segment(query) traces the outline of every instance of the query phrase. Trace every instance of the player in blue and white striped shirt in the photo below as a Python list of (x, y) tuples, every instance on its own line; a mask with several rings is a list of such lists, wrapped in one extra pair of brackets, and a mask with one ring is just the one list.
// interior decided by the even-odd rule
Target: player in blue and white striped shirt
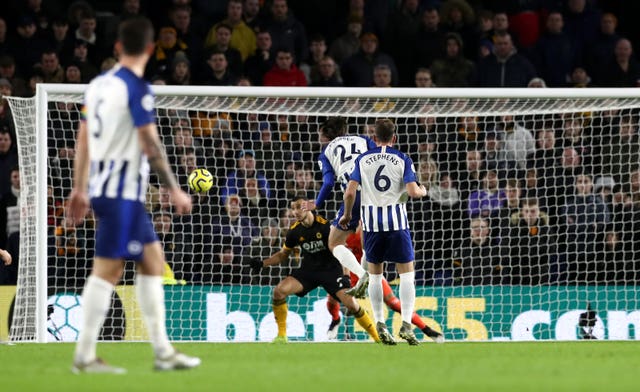
[(360, 185), (361, 208), (360, 213), (363, 224), (364, 246), (369, 264), (369, 286), (368, 290), (378, 331), (382, 342), (386, 344), (396, 344), (385, 323), (382, 280), (383, 276), (383, 262), (395, 262), (400, 279), (400, 286), (399, 290), (403, 323), (399, 335), (413, 345), (419, 344), (412, 330), (411, 319), (414, 310), (415, 294), (414, 250), (406, 210), (406, 195), (413, 198), (424, 197), (427, 193), (424, 186), (418, 184), (413, 162), (408, 156), (392, 147), (396, 140), (395, 125), (390, 119), (383, 119), (375, 122), (375, 140), (377, 147), (362, 154), (356, 159), (353, 171), (344, 194), (344, 214), (338, 223), (345, 228), (351, 220), (358, 190)]
[(125, 260), (136, 260), (136, 292), (140, 308), (145, 320), (155, 355), (155, 369), (160, 370), (184, 369), (198, 366), (201, 359), (178, 353), (168, 340), (165, 322), (164, 290), (162, 284), (162, 275), (165, 263), (163, 251), (144, 204), (150, 169), (154, 170), (163, 185), (169, 189), (176, 213), (188, 213), (191, 209), (191, 199), (178, 185), (167, 160), (156, 128), (154, 102), (148, 83), (142, 79), (147, 62), (153, 51), (153, 27), (147, 18), (134, 18), (123, 22), (119, 27), (116, 46), (120, 59), (115, 68), (96, 78), (90, 83), (85, 93), (84, 117), (78, 129), (74, 167), (74, 184), (69, 200), (67, 215), (72, 224), (80, 224), (86, 215), (90, 204), (97, 218), (96, 247), (93, 267), (82, 294), (83, 322), (76, 346), (72, 371), (76, 373), (125, 373), (124, 369), (110, 366), (96, 356), (97, 339), (110, 306), (113, 290), (122, 277)]
[[(323, 149), (319, 157), (318, 162), (323, 174), (323, 184), (317, 197), (315, 203), (308, 202), (307, 208), (312, 210), (317, 207), (321, 208), (331, 193), (337, 180), (340, 184), (343, 191), (345, 189), (349, 180), (349, 176), (353, 169), (355, 160), (361, 153), (375, 147), (375, 143), (367, 137), (358, 135), (347, 135), (347, 126), (345, 120), (339, 117), (331, 117), (321, 125), (320, 134), (329, 142)], [(341, 265), (357, 275), (359, 279), (357, 285), (347, 291), (349, 295), (363, 296), (368, 282), (368, 275), (351, 251), (346, 246), (346, 239), (350, 234), (355, 232), (359, 225), (360, 220), (359, 211), (354, 212), (351, 220), (344, 228), (338, 225), (338, 220), (343, 213), (342, 205), (331, 225), (328, 243), (329, 249)], [(356, 196), (356, 205), (359, 201), (359, 195)]]

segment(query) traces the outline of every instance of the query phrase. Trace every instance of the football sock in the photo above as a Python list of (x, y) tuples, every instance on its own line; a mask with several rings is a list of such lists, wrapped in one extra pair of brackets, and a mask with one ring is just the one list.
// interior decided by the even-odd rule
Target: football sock
[(383, 275), (381, 274), (369, 274), (369, 281), (368, 292), (370, 299), (375, 322), (385, 322), (384, 314), (383, 289), (382, 285)]
[(94, 275), (90, 275), (86, 282), (82, 295), (82, 306), (83, 316), (82, 327), (80, 331), (75, 349), (75, 362), (82, 364), (86, 364), (91, 362), (96, 359), (96, 345), (99, 334), (111, 304), (111, 299), (114, 286), (109, 282)]
[[(393, 293), (391, 288), (386, 280), (383, 280), (383, 285), (384, 301), (387, 306), (394, 311), (401, 314), (401, 305), (400, 301)], [(426, 325), (417, 313), (414, 311), (411, 318), (412, 323), (422, 330)]]
[(273, 309), (274, 315), (278, 329), (278, 336), (286, 337), (286, 324), (288, 309), (286, 298), (281, 300), (273, 300)]
[(356, 320), (360, 326), (366, 330), (368, 334), (372, 337), (375, 342), (379, 342), (380, 340), (375, 325), (369, 316), (361, 306), (360, 308), (354, 315)]
[(172, 355), (175, 351), (170, 342), (167, 335), (165, 319), (166, 320), (164, 296), (164, 290), (161, 276), (154, 276), (137, 274), (135, 287), (138, 303), (147, 327), (152, 346), (156, 357), (163, 358)]
[(332, 253), (339, 261), (342, 266), (348, 269), (355, 274), (360, 278), (365, 274), (365, 271), (351, 251), (347, 247), (343, 245), (339, 245), (333, 248)]
[(329, 313), (331, 314), (332, 320), (339, 320), (340, 318), (340, 305), (338, 302), (334, 301), (328, 300), (326, 305)]
[(412, 323), (412, 315), (414, 311), (415, 299), (416, 292), (415, 287), (414, 277), (416, 272), (412, 271), (400, 274), (399, 273), (400, 281), (400, 285), (399, 290), (401, 306), (401, 314), (403, 322)]

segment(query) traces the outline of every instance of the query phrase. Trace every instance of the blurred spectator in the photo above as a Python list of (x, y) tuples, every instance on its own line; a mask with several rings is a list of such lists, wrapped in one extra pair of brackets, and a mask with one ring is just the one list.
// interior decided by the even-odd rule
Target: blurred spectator
[(506, 202), (504, 208), (500, 209), (499, 238), (501, 243), (509, 237), (509, 231), (510, 227), (516, 224), (520, 218), (520, 205), (522, 198), (522, 190), (520, 186), (520, 182), (516, 179), (511, 178), (507, 179), (505, 188)]
[(16, 74), (16, 67), (14, 57), (8, 54), (3, 54), (5, 55), (0, 55), (0, 78), (6, 79), (10, 84), (12, 88), (12, 96), (24, 97), (28, 96), (28, 89), (25, 80), (20, 77)]
[(44, 83), (44, 76), (42, 70), (37, 67), (36, 67), (31, 74), (31, 75), (28, 81), (28, 96), (31, 97), (35, 96), (37, 84)]
[(86, 82), (83, 78), (81, 71), (78, 65), (74, 63), (70, 63), (65, 69), (64, 83), (73, 83), (78, 84)]
[(504, 133), (504, 140), (502, 149), (505, 158), (511, 161), (514, 161), (519, 169), (526, 169), (527, 159), (535, 154), (535, 140), (531, 132), (510, 115), (503, 115), (501, 127), (502, 126)]
[(232, 27), (226, 23), (220, 22), (215, 27), (215, 33), (216, 39), (212, 45), (206, 48), (210, 51), (216, 51), (224, 53), (227, 61), (229, 70), (236, 76), (242, 74), (243, 60), (241, 53), (236, 49), (231, 46)]
[(3, 55), (8, 54), (9, 50), (9, 44), (7, 32), (8, 32), (5, 18), (0, 16), (0, 55)]
[(260, 29), (259, 28), (259, 23), (260, 1), (258, 0), (244, 0), (243, 5), (243, 19), (246, 25), (251, 28), (254, 32), (258, 33)]
[(480, 60), (478, 64), (477, 73), (478, 80), (477, 87), (526, 87), (529, 81), (536, 76), (536, 71), (532, 64), (523, 56), (518, 54), (513, 44), (511, 36), (507, 33), (501, 33), (496, 36), (494, 44), (494, 53)]
[[(280, 236), (279, 221), (275, 218), (268, 218), (261, 221), (260, 235), (252, 239), (250, 246), (245, 249), (245, 257), (250, 258), (254, 258), (267, 259), (273, 254), (282, 249), (283, 241), (284, 237)], [(292, 266), (295, 264), (295, 258), (290, 258), (289, 262), (262, 269), (256, 273), (251, 275), (252, 284), (267, 285), (274, 285), (281, 279), (289, 274)]]
[(540, 38), (536, 46), (535, 57), (535, 62), (538, 73), (546, 82), (551, 87), (563, 87), (566, 83), (567, 77), (576, 63), (575, 53), (572, 47), (571, 40), (568, 35), (563, 32), (563, 18), (561, 12), (550, 12), (546, 21), (546, 30)]
[(490, 285), (499, 283), (500, 270), (503, 263), (500, 251), (500, 247), (492, 243), (491, 233), (489, 224), (487, 220), (483, 218), (474, 218), (469, 221), (469, 225), (468, 236), (460, 247), (454, 251), (450, 264), (445, 264), (444, 279), (443, 283), (447, 285), (451, 284), (465, 286)]
[(431, 66), (431, 70), (435, 84), (440, 87), (466, 87), (470, 86), (475, 77), (474, 73), (475, 69), (473, 62), (463, 57), (463, 43), (461, 37), (456, 33), (447, 33), (445, 39), (445, 50), (446, 54), (444, 58), (437, 58)]
[(16, 151), (14, 147), (11, 133), (9, 127), (5, 125), (6, 126), (0, 127), (0, 195), (7, 194), (11, 189), (12, 184), (11, 179), (11, 172), (18, 164), (18, 159)]
[(510, 231), (504, 244), (508, 247), (510, 257), (508, 274), (505, 274), (510, 284), (521, 285), (535, 285), (549, 283), (549, 266), (555, 253), (554, 242), (554, 233), (549, 224), (548, 216), (540, 210), (538, 202), (534, 197), (522, 201), (520, 212), (512, 215)]
[(237, 79), (236, 86), (242, 86), (246, 87), (248, 86), (252, 86), (251, 80), (249, 78), (245, 77), (241, 77)]
[(568, 85), (571, 87), (576, 87), (580, 88), (585, 87), (592, 87), (592, 82), (591, 78), (583, 67), (578, 66), (574, 67), (571, 73)]
[(103, 38), (97, 35), (97, 19), (95, 14), (92, 10), (91, 12), (84, 12), (80, 15), (78, 27), (75, 31), (75, 39), (86, 41), (88, 49), (88, 61), (95, 66), (104, 57), (108, 47), (111, 47), (112, 43), (103, 42)]
[(418, 8), (419, 4), (419, 0), (402, 0), (397, 8), (390, 13), (387, 23), (382, 42), (382, 46), (393, 58), (398, 68), (399, 77), (398, 86), (407, 87), (413, 84), (411, 78), (414, 71), (413, 53), (414, 43), (420, 26), (421, 16)]
[(541, 172), (545, 176), (553, 176), (552, 172), (547, 172), (553, 170), (555, 163), (558, 159), (561, 152), (556, 143), (555, 131), (554, 131), (551, 123), (547, 123), (548, 126), (538, 131), (536, 138), (536, 142), (537, 148), (534, 159), (535, 165)]
[(224, 52), (215, 50), (211, 52), (207, 61), (208, 68), (203, 75), (203, 83), (201, 84), (212, 86), (231, 86), (236, 84), (236, 75), (229, 70), (226, 56)]
[(513, 178), (517, 177), (516, 167), (517, 165), (515, 161), (507, 157), (505, 152), (502, 147), (503, 143), (503, 132), (497, 131), (485, 131), (484, 144), (485, 168), (496, 170), (500, 179), (509, 178)]
[(609, 61), (604, 67), (604, 77), (601, 81), (597, 81), (599, 86), (608, 87), (636, 87), (640, 86), (640, 64), (633, 55), (633, 50), (631, 42), (627, 39), (621, 38), (616, 43), (614, 51), (614, 58)]
[(306, 78), (300, 69), (295, 65), (292, 51), (287, 48), (280, 48), (276, 50), (275, 65), (264, 75), (263, 84), (265, 86), (292, 86), (303, 87), (307, 86)]
[(52, 20), (51, 29), (49, 40), (49, 47), (61, 55), (63, 62), (67, 62), (71, 56), (74, 38), (69, 33), (69, 28), (68, 19), (61, 17)]
[(436, 86), (433, 82), (432, 75), (431, 71), (427, 68), (418, 68), (415, 74), (415, 87), (421, 88), (425, 88), (436, 87)]
[(300, 63), (300, 70), (304, 73), (307, 80), (307, 84), (311, 84), (312, 80), (317, 80), (319, 73), (319, 63), (327, 55), (327, 47), (324, 36), (319, 35), (315, 35), (310, 38), (309, 57)]
[(61, 65), (59, 59), (58, 54), (51, 50), (47, 50), (42, 53), (41, 58), (40, 64), (35, 66), (40, 68), (43, 74), (44, 83), (62, 83), (64, 80), (64, 70)]
[(590, 175), (579, 174), (575, 178), (575, 194), (568, 196), (561, 211), (563, 243), (567, 243), (565, 264), (567, 269), (569, 284), (592, 282), (594, 278), (592, 274), (598, 270), (601, 254), (604, 248), (606, 230), (611, 220), (610, 213), (607, 206), (600, 196), (593, 193), (593, 183)]
[(256, 224), (266, 217), (268, 217), (270, 208), (275, 207), (262, 191), (260, 190), (257, 178), (247, 178), (244, 183), (244, 187), (240, 188), (240, 196), (242, 203), (242, 214), (248, 217)]
[(196, 75), (201, 71), (199, 67), (202, 61), (202, 52), (204, 48), (204, 37), (193, 24), (192, 15), (192, 10), (191, 6), (187, 5), (174, 4), (172, 8), (169, 11), (169, 18), (172, 24), (175, 28), (179, 39), (187, 45), (187, 56), (194, 66), (193, 70)]
[(205, 40), (205, 47), (210, 47), (216, 45), (217, 41), (217, 28), (221, 23), (230, 26), (232, 29), (229, 46), (239, 51), (243, 62), (256, 51), (256, 36), (254, 30), (245, 23), (243, 19), (243, 5), (242, 0), (228, 0), (226, 11), (226, 17), (223, 21), (216, 24), (210, 29)]
[(428, 7), (422, 12), (421, 25), (416, 35), (414, 43), (414, 68), (423, 67), (429, 68), (434, 60), (444, 55), (443, 50), (445, 39), (445, 34), (440, 26), (440, 16), (438, 8)]
[(640, 137), (638, 131), (638, 116), (628, 113), (621, 113), (617, 127), (617, 133), (611, 136), (610, 140), (603, 145), (602, 150), (602, 174), (606, 176), (612, 176), (617, 183), (629, 183), (631, 171), (640, 163)]
[(391, 70), (388, 65), (384, 64), (379, 64), (374, 67), (373, 72), (373, 87), (383, 88), (387, 88), (391, 87)]
[[(95, 65), (89, 62), (88, 55), (88, 50), (87, 43), (82, 40), (75, 40), (72, 50), (72, 57), (69, 61), (77, 64), (82, 74), (84, 79), (88, 81), (94, 78), (98, 73), (98, 71)], [(115, 65), (115, 58), (114, 63)]]
[(471, 150), (466, 152), (464, 163), (464, 167), (459, 171), (457, 180), (461, 194), (461, 200), (468, 201), (471, 192), (480, 188), (484, 166), (484, 160), (481, 152), (477, 150)]
[(257, 47), (255, 53), (246, 60), (244, 70), (245, 68), (245, 75), (251, 80), (252, 84), (258, 86), (262, 85), (264, 76), (274, 65), (275, 61), (275, 57), (273, 53), (271, 36), (268, 31), (262, 31), (257, 33)]
[(448, 0), (442, 4), (440, 11), (442, 22), (442, 27), (445, 32), (451, 32), (459, 34), (466, 46), (464, 54), (467, 59), (474, 59), (476, 55), (477, 39), (475, 24), (475, 14), (473, 9), (466, 0)]
[(173, 85), (191, 85), (191, 71), (190, 66), (191, 64), (189, 60), (183, 52), (177, 52), (174, 56), (173, 60), (169, 69), (168, 84)]
[(338, 69), (336, 64), (330, 56), (326, 56), (319, 62), (318, 67), (319, 71), (314, 80), (312, 80), (311, 86), (318, 87), (341, 87), (343, 84), (338, 74)]
[(291, 51), (297, 63), (308, 57), (308, 48), (305, 28), (294, 16), (290, 14), (288, 9), (287, 0), (273, 0), (270, 9), (270, 17), (266, 19), (260, 29), (269, 31), (275, 47), (285, 47)]
[(611, 13), (604, 13), (600, 20), (600, 27), (598, 33), (593, 41), (588, 45), (585, 59), (587, 68), (596, 80), (605, 80), (607, 77), (605, 70), (611, 58), (613, 58), (616, 44), (621, 38), (616, 31), (618, 21), (615, 15)]
[(577, 59), (583, 59), (587, 48), (596, 38), (600, 22), (600, 13), (598, 9), (586, 0), (567, 0), (564, 15), (564, 31), (569, 37), (572, 44), (573, 52)]
[(10, 186), (9, 190), (3, 193), (0, 202), (0, 243), (6, 244), (9, 237), (13, 234), (19, 232), (20, 226), (20, 210), (18, 201), (20, 196), (20, 175), (18, 165), (12, 167), (7, 178), (10, 182)]
[(488, 169), (483, 176), (483, 188), (472, 192), (469, 197), (468, 206), (468, 216), (472, 218), (479, 217), (487, 218), (496, 217), (500, 214), (500, 209), (504, 207), (506, 196), (505, 192), (499, 188), (499, 181), (497, 173), (495, 170)]
[(41, 59), (41, 55), (47, 48), (47, 44), (46, 39), (36, 34), (37, 28), (34, 19), (29, 16), (22, 16), (17, 22), (17, 35), (10, 41), (9, 52), (14, 56), (17, 69), (17, 74), (22, 75), (29, 75), (34, 64), (38, 63)]
[(528, 84), (527, 87), (530, 88), (545, 88), (548, 86), (547, 85), (544, 79), (538, 77), (534, 77), (536, 78), (531, 79)]
[(347, 31), (342, 35), (335, 39), (332, 43), (329, 50), (329, 55), (335, 60), (336, 64), (341, 64), (344, 60), (357, 52), (360, 47), (360, 36), (362, 32), (362, 25), (363, 21), (361, 16), (354, 15), (350, 15), (347, 21)]
[(269, 183), (264, 174), (256, 170), (255, 151), (246, 149), (239, 152), (237, 160), (237, 169), (227, 175), (226, 185), (221, 190), (220, 195), (222, 203), (226, 202), (227, 196), (231, 194), (239, 194), (240, 190), (245, 186), (246, 179), (251, 178), (257, 179), (259, 188), (262, 195), (267, 198), (271, 198), (271, 192)]
[(9, 103), (9, 101), (4, 97), (9, 97), (13, 96), (13, 88), (11, 82), (4, 78), (0, 78), (0, 128), (5, 129), (10, 133), (13, 140), (15, 137), (13, 117)]
[(358, 52), (344, 60), (341, 68), (341, 72), (345, 86), (352, 87), (369, 87), (373, 85), (373, 70), (376, 65), (385, 64), (389, 66), (392, 72), (392, 85), (396, 87), (398, 79), (398, 72), (394, 61), (388, 54), (378, 51), (378, 39), (373, 33), (366, 33), (361, 36), (361, 48)]
[(187, 49), (187, 45), (178, 38), (176, 29), (172, 27), (167, 26), (159, 29), (158, 38), (155, 44), (155, 51), (148, 66), (151, 75), (166, 75), (170, 74), (170, 68), (176, 53), (180, 52), (184, 53)]

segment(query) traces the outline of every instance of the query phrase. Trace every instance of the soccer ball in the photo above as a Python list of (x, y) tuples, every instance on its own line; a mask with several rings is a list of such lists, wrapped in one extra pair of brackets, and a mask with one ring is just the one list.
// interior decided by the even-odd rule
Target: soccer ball
[(188, 185), (191, 190), (197, 193), (204, 193), (210, 190), (213, 185), (213, 176), (208, 170), (204, 169), (196, 169), (188, 176)]

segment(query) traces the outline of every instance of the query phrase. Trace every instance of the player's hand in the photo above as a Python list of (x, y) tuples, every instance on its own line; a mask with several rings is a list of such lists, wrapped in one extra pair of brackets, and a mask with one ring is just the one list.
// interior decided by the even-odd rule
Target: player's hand
[(312, 211), (316, 209), (317, 207), (314, 201), (307, 200), (306, 202), (302, 203), (302, 210), (305, 211)]
[(77, 225), (81, 223), (86, 216), (89, 210), (89, 200), (88, 196), (86, 192), (80, 191), (73, 189), (69, 196), (67, 209), (66, 214), (72, 225)]
[(342, 215), (338, 222), (339, 226), (345, 230), (349, 229), (348, 228), (348, 225), (352, 218), (349, 215), (345, 214), (343, 215)]
[(426, 196), (428, 192), (427, 191), (425, 186), (421, 184), (419, 187), (420, 191), (421, 189), (422, 197)]
[(191, 198), (188, 194), (178, 187), (175, 187), (170, 191), (171, 201), (175, 208), (175, 212), (179, 215), (187, 214), (191, 212), (192, 207), (192, 203)]
[(252, 258), (250, 259), (249, 260), (249, 265), (252, 270), (252, 272), (257, 273), (263, 268), (264, 268), (264, 264), (261, 258)]
[(12, 262), (12, 257), (10, 253), (3, 249), (0, 249), (0, 258), (4, 261), (4, 265), (10, 265)]

